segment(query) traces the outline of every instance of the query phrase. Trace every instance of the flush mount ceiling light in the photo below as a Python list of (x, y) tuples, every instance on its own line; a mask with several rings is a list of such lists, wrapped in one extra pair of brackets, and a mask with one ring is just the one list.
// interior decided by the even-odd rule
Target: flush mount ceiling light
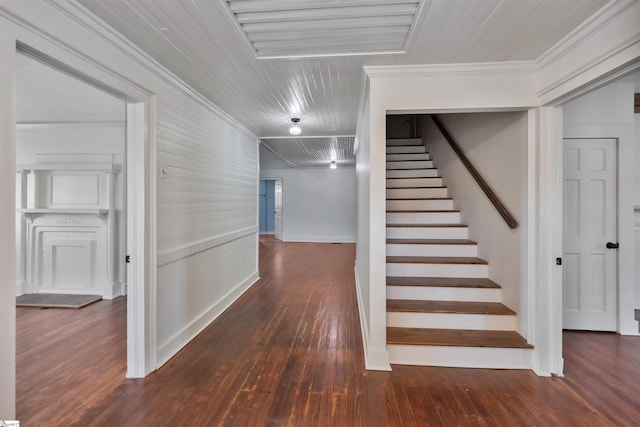
[(336, 169), (337, 167), (336, 161), (334, 160), (332, 160), (330, 166), (331, 169)]
[(290, 128), (289, 129), (290, 134), (294, 135), (298, 135), (301, 134), (301, 129), (298, 123), (302, 120), (299, 118), (291, 118), (291, 122), (292, 124)]

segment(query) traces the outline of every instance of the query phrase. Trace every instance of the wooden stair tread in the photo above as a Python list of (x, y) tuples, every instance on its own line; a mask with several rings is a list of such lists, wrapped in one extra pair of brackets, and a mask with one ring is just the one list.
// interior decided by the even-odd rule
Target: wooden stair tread
[(388, 177), (385, 179), (390, 180), (396, 180), (417, 179), (442, 179), (442, 177), (440, 176), (430, 176), (428, 177)]
[(386, 261), (390, 263), (426, 264), (464, 264), (485, 265), (489, 263), (481, 258), (473, 257), (444, 257), (422, 256), (387, 256)]
[(387, 227), (405, 227), (419, 228), (421, 227), (432, 228), (453, 227), (451, 228), (458, 227), (468, 227), (467, 225), (463, 224), (453, 224), (447, 223), (449, 224), (387, 224)]
[(386, 187), (387, 190), (408, 189), (445, 189), (448, 187), (444, 186), (415, 186), (413, 187)]
[(416, 244), (455, 245), (476, 245), (478, 244), (474, 241), (466, 239), (387, 239), (386, 244)]
[(436, 313), (478, 314), (497, 315), (517, 315), (514, 311), (502, 304), (497, 302), (480, 302), (458, 301), (409, 300), (408, 300), (391, 299), (387, 301), (387, 312)]
[(501, 289), (500, 285), (487, 278), (450, 278), (428, 277), (398, 277), (388, 276), (386, 282), (387, 286), (413, 286), (436, 287), (451, 287), (474, 288), (492, 288)]
[(514, 331), (474, 330), (438, 329), (415, 328), (387, 327), (387, 344), (413, 345), (453, 346), (470, 347), (517, 348), (522, 348), (529, 349), (534, 348), (521, 335)]
[[(428, 198), (424, 197), (420, 198), (391, 198), (387, 197), (386, 200), (389, 201), (400, 200), (404, 201), (417, 200), (421, 201), (430, 200), (454, 200), (451, 198)], [(402, 187), (397, 187), (400, 188), (404, 188)], [(435, 187), (430, 187), (433, 188)]]
[(390, 213), (459, 213), (462, 211), (458, 210), (429, 210), (424, 209), (420, 210), (388, 210), (385, 212)]

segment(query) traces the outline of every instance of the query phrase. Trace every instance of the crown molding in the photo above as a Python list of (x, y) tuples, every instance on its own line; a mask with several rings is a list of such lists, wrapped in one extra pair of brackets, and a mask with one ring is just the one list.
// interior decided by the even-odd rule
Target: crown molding
[(163, 66), (145, 52), (123, 36), (94, 14), (79, 3), (73, 2), (57, 2), (53, 0), (45, 0), (47, 4), (56, 9), (88, 31), (96, 35), (126, 56), (187, 97), (221, 118), (254, 141), (259, 138), (244, 125), (228, 114), (181, 79)]
[[(589, 43), (598, 43), (597, 39), (601, 33), (611, 29), (617, 19), (625, 19), (621, 17), (626, 13), (635, 13), (629, 9), (639, 6), (638, 0), (612, 0), (573, 31), (540, 56), (536, 62), (540, 73), (544, 72), (545, 68), (552, 67), (557, 61), (566, 60), (573, 63), (570, 59), (572, 55), (577, 55), (576, 50), (582, 48)], [(576, 68), (539, 87), (538, 97), (542, 99), (564, 85), (594, 70), (594, 76), (598, 75), (597, 68), (611, 60), (632, 50), (640, 44), (640, 31), (627, 31), (631, 28), (626, 28), (626, 38), (620, 37), (616, 44), (609, 47), (605, 52), (582, 63), (577, 64)], [(560, 97), (553, 100), (554, 105), (560, 104), (604, 85), (640, 68), (640, 58), (636, 57), (598, 77), (596, 83), (590, 83), (564, 94)]]
[(538, 70), (535, 61), (508, 61), (504, 62), (469, 63), (451, 64), (437, 64), (415, 65), (387, 66), (364, 66), (364, 73), (371, 79), (380, 78), (404, 78), (427, 77), (443, 77), (501, 75), (536, 75)]
[(539, 69), (550, 65), (555, 62), (560, 58), (566, 55), (578, 46), (600, 31), (629, 8), (635, 4), (638, 0), (611, 0), (593, 15), (582, 23), (553, 46), (546, 51), (535, 61), (536, 65)]

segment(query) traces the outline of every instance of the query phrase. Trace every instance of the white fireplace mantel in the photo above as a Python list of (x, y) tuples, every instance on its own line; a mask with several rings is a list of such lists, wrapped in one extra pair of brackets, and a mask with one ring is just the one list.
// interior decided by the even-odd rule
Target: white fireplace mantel
[(109, 298), (117, 297), (120, 286), (117, 282), (115, 213), (114, 204), (114, 175), (119, 174), (119, 167), (113, 160), (113, 155), (97, 154), (80, 154), (68, 155), (45, 154), (36, 156), (36, 162), (28, 165), (19, 165), (17, 173), (17, 237), (23, 248), (19, 269), (18, 293), (53, 293), (94, 294)]

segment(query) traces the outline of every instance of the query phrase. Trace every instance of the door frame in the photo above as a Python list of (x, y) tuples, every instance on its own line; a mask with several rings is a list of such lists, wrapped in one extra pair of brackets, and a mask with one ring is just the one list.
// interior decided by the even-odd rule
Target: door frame
[[(156, 225), (156, 99), (152, 92), (96, 63), (87, 57), (61, 44), (52, 45), (45, 37), (27, 27), (16, 26), (14, 36), (14, 55), (24, 54), (102, 90), (126, 102), (127, 113), (126, 133), (127, 195), (127, 253), (133, 262), (127, 265), (127, 378), (142, 378), (157, 368), (156, 316), (156, 274), (157, 270)], [(14, 149), (16, 144), (14, 131), (11, 143)], [(12, 117), (15, 117), (15, 98), (12, 107)], [(15, 184), (11, 193), (15, 195)], [(12, 62), (15, 68), (15, 56)]]
[(562, 208), (563, 204), (562, 183), (562, 142), (564, 138), (619, 138), (618, 163), (618, 227), (620, 248), (618, 258), (618, 332), (624, 335), (640, 335), (634, 316), (634, 285), (633, 196), (633, 180), (619, 179), (633, 170), (633, 138), (628, 134), (615, 136), (618, 131), (603, 125), (598, 132), (585, 133), (574, 129), (569, 133), (564, 132), (562, 105), (639, 69), (640, 63), (636, 62), (613, 74), (601, 75), (569, 94), (565, 93), (530, 112), (530, 131), (538, 142), (529, 159), (529, 164), (534, 167), (530, 190), (537, 203), (528, 214), (533, 218), (534, 234), (530, 240), (530, 248), (533, 252), (529, 262), (535, 265), (535, 278), (536, 288), (529, 290), (535, 300), (531, 307), (535, 312), (535, 330), (536, 354), (534, 358), (534, 370), (541, 375), (563, 376), (562, 337), (562, 270), (555, 260), (562, 257)]
[[(615, 242), (619, 242), (620, 235), (618, 223), (619, 215), (618, 211), (620, 194), (618, 186), (620, 180), (619, 167), (619, 147), (620, 143), (619, 138), (596, 138), (592, 137), (586, 138), (576, 138), (564, 136), (562, 141), (563, 147), (562, 155), (564, 160), (564, 152), (565, 142), (569, 140), (573, 141), (601, 139), (609, 140), (614, 142), (615, 158), (615, 195), (616, 199), (614, 216), (615, 222)], [(620, 277), (618, 257), (619, 258), (617, 249), (616, 254), (615, 272), (616, 276), (615, 283), (615, 305), (614, 303), (615, 314), (616, 330), (619, 331), (620, 327), (620, 292), (619, 288), (620, 282), (619, 277)], [(563, 219), (562, 223), (564, 232), (564, 166), (563, 169)], [(564, 255), (565, 244), (563, 233), (562, 251), (563, 265), (565, 264)], [(563, 296), (564, 294), (564, 276), (563, 274), (562, 284)], [(564, 328), (564, 302), (563, 304), (563, 330)], [(567, 133), (567, 129), (565, 126), (565, 133)]]
[[(283, 195), (284, 193), (284, 181), (283, 177), (264, 177), (260, 176), (259, 180), (272, 181), (279, 181), (281, 184), (282, 190)], [(284, 238), (284, 220), (283, 222), (282, 218), (284, 215), (284, 197), (282, 197), (282, 212), (283, 212), (281, 216), (281, 233), (282, 241), (286, 241)], [(275, 224), (275, 217), (274, 220), (274, 237), (275, 235), (275, 229), (277, 228)]]

